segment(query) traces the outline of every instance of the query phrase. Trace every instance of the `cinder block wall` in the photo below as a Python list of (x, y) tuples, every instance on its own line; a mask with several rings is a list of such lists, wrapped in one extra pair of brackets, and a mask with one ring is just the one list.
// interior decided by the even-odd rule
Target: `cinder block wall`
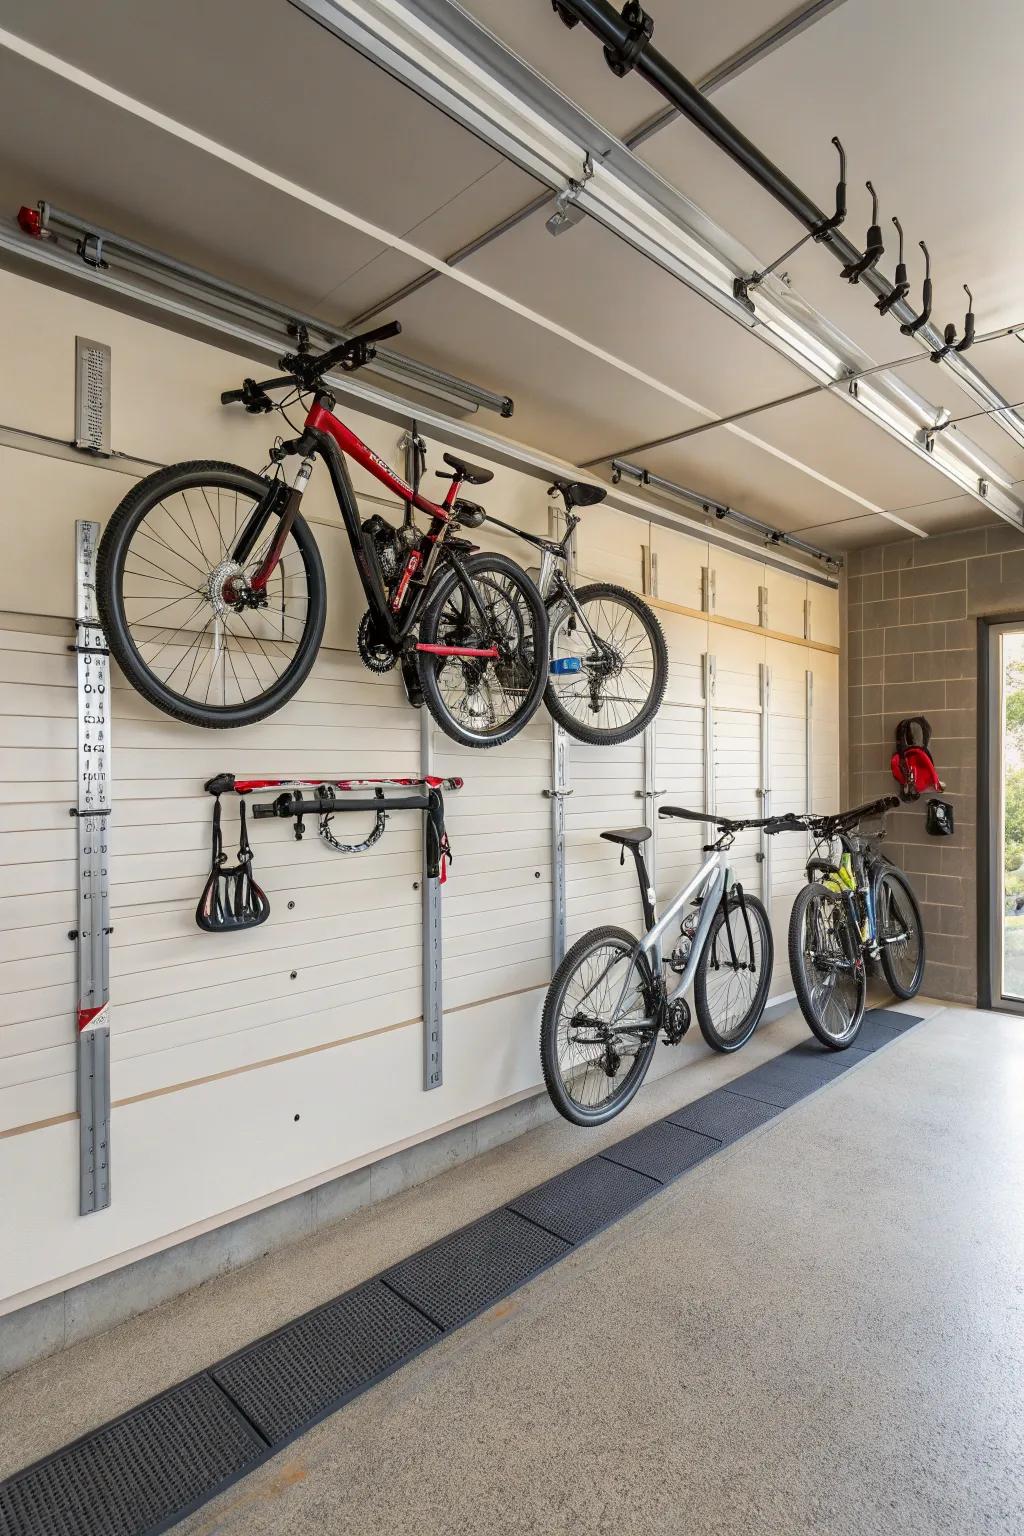
[(970, 1003), (977, 1001), (976, 791), (978, 702), (977, 618), (1024, 610), (1024, 538), (1008, 526), (906, 540), (850, 554), (848, 591), (850, 798), (853, 803), (897, 790), (889, 768), (899, 718), (924, 713), (934, 729), (932, 748), (947, 795), (955, 807), (956, 832), (952, 838), (931, 838), (925, 831), (925, 799), (901, 808), (889, 819), (889, 852), (910, 875), (922, 907), (928, 951), (924, 991), (939, 998)]

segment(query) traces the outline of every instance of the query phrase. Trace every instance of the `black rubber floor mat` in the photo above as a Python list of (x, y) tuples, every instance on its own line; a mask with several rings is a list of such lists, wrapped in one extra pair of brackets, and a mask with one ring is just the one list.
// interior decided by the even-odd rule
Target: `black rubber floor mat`
[(715, 1091), (675, 1112), (666, 1119), (675, 1126), (682, 1126), (715, 1138), (722, 1144), (727, 1144), (740, 1138), (774, 1118), (780, 1111), (777, 1106), (746, 1097), (726, 1088)]
[(656, 1180), (598, 1155), (555, 1177), (511, 1202), (509, 1208), (573, 1244), (584, 1241), (647, 1198), (661, 1187)]
[(664, 1120), (655, 1122), (599, 1154), (603, 1158), (654, 1178), (663, 1184), (668, 1183), (716, 1151), (721, 1144), (719, 1140)]
[(384, 1377), (434, 1341), (441, 1330), (378, 1279), (373, 1279), (280, 1329), (213, 1368), (214, 1379), (275, 1448)]
[(207, 1374), (193, 1378), (53, 1454), (0, 1485), (0, 1533), (4, 1536), (155, 1536), (258, 1463), (268, 1449)]
[(500, 1208), (385, 1271), (380, 1279), (443, 1329), (453, 1329), (520, 1287), (563, 1255), (569, 1245), (550, 1231), (543, 1231), (508, 1208)]
[(730, 1091), (785, 1108), (843, 1074), (865, 1058), (865, 1054), (853, 1047), (841, 1052), (832, 1052), (814, 1042), (801, 1045), (770, 1060), (730, 1083)]
[(857, 1039), (857, 1045), (861, 1046), (861, 1037), (868, 1025), (889, 1031), (889, 1039), (905, 1032), (921, 1022), (923, 1017), (897, 1011), (892, 1009), (879, 1008), (867, 1010), (861, 1032)]

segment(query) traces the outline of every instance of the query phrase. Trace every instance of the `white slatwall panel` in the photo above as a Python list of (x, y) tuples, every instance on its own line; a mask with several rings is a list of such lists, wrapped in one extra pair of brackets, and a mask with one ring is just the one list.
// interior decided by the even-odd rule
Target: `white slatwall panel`
[[(665, 790), (658, 805), (673, 804), (699, 811), (704, 808), (704, 714), (703, 707), (665, 703), (657, 719), (655, 787)], [(657, 870), (656, 889), (660, 910), (693, 875), (706, 857), (701, 850), (711, 829), (701, 823), (669, 819), (657, 822)]]
[(821, 815), (840, 810), (839, 735), (839, 657), (816, 651), (808, 654), (813, 677), (813, 698), (811, 722), (813, 809)]
[[(773, 815), (806, 810), (806, 653), (800, 648), (769, 641), (767, 648), (767, 663), (770, 669), (769, 712), (769, 760), (766, 782), (770, 788), (770, 810)], [(771, 898), (770, 911), (775, 942), (775, 972), (772, 994), (792, 990), (788, 962), (788, 926), (794, 898), (804, 882), (804, 868), (807, 855), (806, 837), (785, 832), (770, 839)]]
[(434, 771), (442, 776), (459, 775), (465, 779), (465, 788), (446, 799), (446, 821), (455, 859), (443, 898), (444, 1004), (446, 1010), (548, 984), (551, 973), (551, 862), (550, 803), (542, 793), (550, 785), (551, 727), (543, 707), (526, 729), (503, 749), (461, 749), (434, 729)]
[(622, 926), (638, 934), (642, 924), (642, 911), (633, 858), (627, 850), (625, 866), (619, 867), (620, 848), (601, 840), (600, 832), (643, 824), (645, 817), (644, 802), (636, 796), (643, 787), (642, 742), (639, 738), (617, 747), (599, 748), (569, 740), (569, 781), (573, 792), (566, 801), (566, 838), (567, 942), (570, 946), (586, 929), (605, 922)]
[[(194, 730), (157, 714), (114, 672), (113, 715), (115, 813), (111, 830), (112, 989), (117, 1016), (112, 1038), (112, 1094), (116, 1098), (165, 1089), (178, 1083), (389, 1025), (420, 1015), (419, 933), (420, 817), (407, 812), (393, 817), (381, 842), (364, 854), (341, 856), (323, 845), (311, 820), (302, 844), (295, 842), (290, 821), (250, 821), (256, 875), (272, 902), (268, 924), (244, 934), (208, 935), (195, 928), (194, 910), (210, 865), (211, 798), (201, 790), (205, 779), (218, 770), (304, 777), (417, 773), (419, 731), (395, 677), (372, 678), (351, 653), (324, 650), (302, 696), (266, 722), (225, 734)], [(65, 636), (7, 631), (0, 634), (7, 683), (0, 698), (0, 765), (15, 803), (0, 808), (0, 982), (5, 1008), (0, 1030), (0, 1130), (74, 1109), (74, 959), (66, 932), (73, 924), (76, 873), (74, 827), (67, 814), (75, 759), (74, 667)], [(237, 831), (237, 798), (223, 799), (224, 832), (229, 858)], [(343, 840), (359, 840), (372, 822), (357, 816), (336, 820)]]

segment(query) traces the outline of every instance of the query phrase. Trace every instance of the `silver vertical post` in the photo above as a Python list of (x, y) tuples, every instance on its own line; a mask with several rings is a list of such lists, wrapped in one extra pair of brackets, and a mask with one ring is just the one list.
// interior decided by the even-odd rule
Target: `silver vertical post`
[[(440, 881), (429, 876), (426, 857), (426, 839), (424, 834), (421, 891), (423, 1054), (423, 1089), (427, 1091), (440, 1087), (443, 1081), (443, 949)], [(413, 420), (402, 442), (405, 452), (406, 480), (414, 490), (418, 489), (420, 477), (420, 451), (424, 445), (418, 434), (417, 423)], [(433, 774), (432, 721), (424, 706), (420, 711), (420, 775), (425, 778)]]
[(78, 724), (78, 766), (77, 805), (71, 810), (78, 828), (78, 888), (76, 941), (78, 994), (77, 1023), (78, 1108), (80, 1135), (80, 1215), (92, 1213), (110, 1206), (109, 902), (110, 728), (109, 660), (96, 606), (95, 566), (100, 524), (79, 519), (76, 523), (76, 637)]
[(552, 966), (556, 968), (564, 956), (567, 944), (566, 837), (566, 823), (565, 800), (572, 792), (568, 782), (569, 770), (569, 750), (567, 733), (552, 721), (552, 788), (545, 792), (551, 803), (552, 909)]
[[(765, 663), (760, 663), (760, 699), (761, 705), (760, 742), (761, 816), (771, 815), (771, 675), (769, 666)], [(762, 874), (762, 898), (767, 909), (771, 912), (772, 880), (771, 837), (762, 829), (760, 835), (760, 862)]]
[(714, 728), (713, 709), (716, 684), (716, 657), (706, 652), (703, 657), (704, 733), (704, 812), (714, 813), (715, 807), (714, 742)]

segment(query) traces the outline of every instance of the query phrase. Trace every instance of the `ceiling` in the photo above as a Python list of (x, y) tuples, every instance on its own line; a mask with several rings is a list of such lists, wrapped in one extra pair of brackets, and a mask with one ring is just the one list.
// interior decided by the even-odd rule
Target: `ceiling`
[[(517, 411), (510, 423), (488, 415), (481, 423), (578, 464), (623, 453), (652, 470), (833, 550), (907, 536), (887, 512), (929, 534), (993, 520), (993, 514), (871, 422), (826, 393), (770, 408), (731, 428), (692, 429), (807, 388), (805, 373), (592, 220), (553, 239), (545, 229), (546, 207), (485, 246), (460, 267), (512, 303), (439, 277), (386, 312), (403, 321), (402, 350), (514, 397)], [(844, 0), (716, 91), (715, 103), (825, 207), (835, 184), (834, 132), (849, 152), (850, 238), (860, 243), (868, 217), (867, 176), (880, 190), (883, 226), (896, 211), (905, 225), (912, 278), (920, 281), (920, 236), (932, 249), (937, 319), (962, 321), (964, 280), (974, 289), (979, 330), (1024, 320), (1024, 272), (1016, 258), (1024, 231), (1024, 137), (1018, 131), (1017, 59), (1024, 44), (1024, 10), (999, 0), (902, 0), (897, 27), (891, 0)], [(305, 190), (442, 259), (533, 199), (543, 188), (467, 131), (281, 0), (178, 0), (174, 7), (141, 0), (5, 0), (3, 24), (11, 32)], [(0, 46), (0, 92), (7, 112), (0, 154), (0, 214), (42, 199), (338, 324), (372, 308), (425, 271), (421, 262), (324, 210)], [(638, 76), (612, 77), (593, 37), (560, 26), (547, 0), (463, 0), (464, 7), (612, 132), (625, 136), (665, 104)], [(676, 119), (637, 153), (766, 262), (800, 236), (792, 219), (691, 126)], [(692, 80), (705, 77), (791, 13), (797, 0), (651, 0), (657, 44)], [(843, 283), (828, 251), (809, 243), (787, 266), (794, 288), (879, 362), (914, 354), (894, 323), (879, 318), (866, 291)], [(1024, 346), (1012, 338), (976, 350), (977, 365), (1012, 402), (1024, 398)], [(918, 361), (902, 371), (908, 385), (957, 416), (977, 409), (946, 370)], [(1024, 452), (988, 420), (963, 429), (1024, 487)], [(659, 447), (631, 452), (657, 438), (689, 433)]]

